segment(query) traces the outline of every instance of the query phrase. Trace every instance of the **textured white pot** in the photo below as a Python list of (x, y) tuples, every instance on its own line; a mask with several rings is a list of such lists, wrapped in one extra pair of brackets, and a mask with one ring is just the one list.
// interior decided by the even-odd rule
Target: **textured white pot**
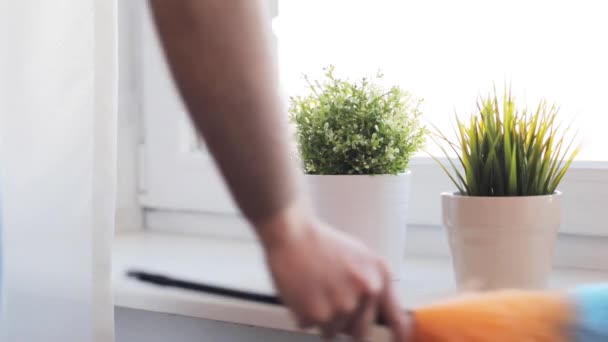
[(400, 278), (404, 255), (406, 226), (410, 183), (410, 172), (400, 175), (305, 175), (310, 194), (318, 214), (329, 224), (357, 238), (387, 261), (391, 267), (396, 281)]
[(477, 284), (484, 290), (502, 288), (542, 289), (546, 288), (551, 270), (554, 247), (561, 217), (561, 192), (553, 195), (517, 197), (470, 197), (451, 194), (442, 194), (443, 221), (446, 228), (453, 259), (453, 265), (457, 283), (461, 287)]

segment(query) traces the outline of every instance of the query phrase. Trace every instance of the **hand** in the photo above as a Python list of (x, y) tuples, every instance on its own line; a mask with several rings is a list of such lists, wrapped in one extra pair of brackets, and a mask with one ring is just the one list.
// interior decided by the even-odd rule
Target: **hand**
[(410, 323), (407, 316), (402, 313), (392, 284), (389, 270), (385, 263), (359, 242), (340, 232), (317, 221), (314, 216), (303, 214), (299, 208), (292, 208), (265, 224), (257, 228), (266, 251), (267, 261), (277, 288), (283, 301), (293, 313), (301, 328), (319, 327), (325, 338), (330, 339), (339, 334), (349, 335), (360, 341), (367, 337), (378, 313), (382, 314), (389, 324), (396, 342), (406, 341), (410, 331)]

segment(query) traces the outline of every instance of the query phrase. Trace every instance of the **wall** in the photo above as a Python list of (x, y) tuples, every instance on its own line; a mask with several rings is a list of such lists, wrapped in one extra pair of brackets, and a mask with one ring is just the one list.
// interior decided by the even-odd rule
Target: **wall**
[(140, 89), (138, 78), (138, 22), (139, 14), (144, 3), (143, 1), (119, 1), (119, 102), (118, 125), (118, 170), (116, 228), (117, 233), (142, 230), (142, 213), (138, 198), (138, 181), (139, 163), (138, 150), (141, 140)]

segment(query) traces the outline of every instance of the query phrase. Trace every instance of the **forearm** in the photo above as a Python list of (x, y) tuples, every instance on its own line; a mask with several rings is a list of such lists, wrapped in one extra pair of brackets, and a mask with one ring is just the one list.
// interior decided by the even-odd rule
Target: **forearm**
[(297, 196), (294, 173), (289, 157), (286, 125), (284, 121), (278, 94), (278, 82), (272, 55), (269, 27), (263, 6), (263, 0), (152, 0), (151, 2), (159, 33), (175, 80), (195, 124), (203, 136), (239, 206), (247, 217), (256, 224), (269, 220), (292, 203)]

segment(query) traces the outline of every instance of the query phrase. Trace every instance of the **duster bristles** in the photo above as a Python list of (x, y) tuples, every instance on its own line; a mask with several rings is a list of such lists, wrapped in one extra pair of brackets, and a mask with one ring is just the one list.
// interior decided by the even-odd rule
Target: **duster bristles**
[(415, 310), (413, 314), (414, 324), (414, 342), (547, 342), (570, 342), (568, 327), (574, 321), (572, 303), (564, 294), (539, 292), (530, 292), (510, 290), (472, 296), (441, 303)]

